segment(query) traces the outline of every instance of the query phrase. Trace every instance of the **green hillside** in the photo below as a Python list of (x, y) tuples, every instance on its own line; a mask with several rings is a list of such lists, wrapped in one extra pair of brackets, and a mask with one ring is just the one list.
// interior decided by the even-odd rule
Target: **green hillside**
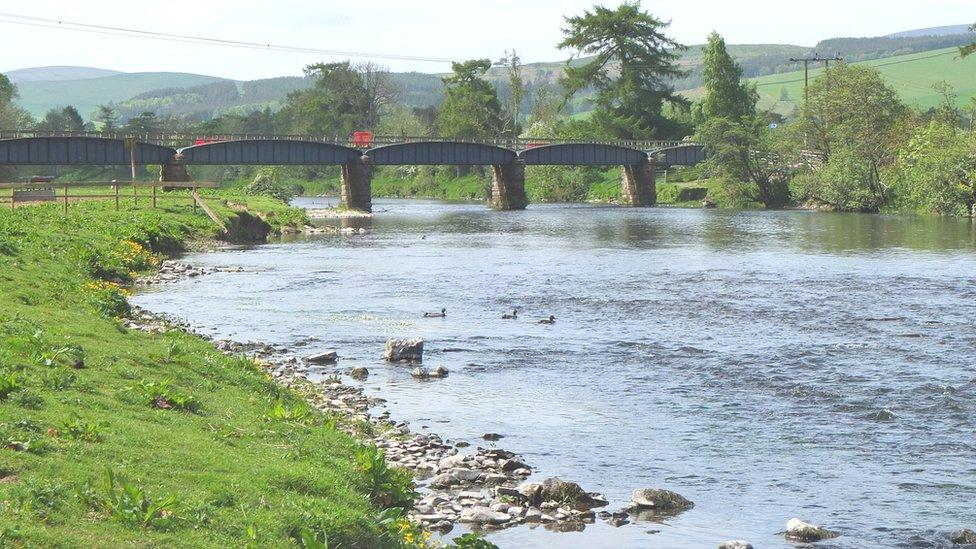
[(41, 117), (50, 109), (59, 106), (73, 105), (84, 117), (89, 118), (98, 105), (124, 101), (137, 95), (162, 88), (187, 87), (224, 80), (216, 77), (183, 73), (161, 72), (149, 72), (145, 73), (129, 73), (81, 80), (24, 82), (18, 85), (19, 104), (36, 117)]
[[(867, 61), (858, 64), (876, 67), (907, 104), (926, 109), (937, 105), (942, 99), (932, 86), (943, 80), (952, 85), (958, 97), (956, 102), (960, 106), (968, 106), (972, 97), (976, 96), (976, 57), (959, 60), (957, 48), (944, 49)], [(753, 79), (761, 96), (760, 106), (787, 115), (803, 103), (803, 71), (796, 71)], [(820, 75), (822, 70), (811, 70), (811, 79)], [(689, 96), (700, 96), (701, 90), (695, 90)]]

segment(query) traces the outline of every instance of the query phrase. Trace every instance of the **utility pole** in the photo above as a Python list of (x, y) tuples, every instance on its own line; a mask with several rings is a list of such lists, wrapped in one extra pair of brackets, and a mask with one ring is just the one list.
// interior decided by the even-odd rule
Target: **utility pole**
[[(831, 58), (822, 58), (815, 52), (813, 57), (795, 58), (790, 58), (791, 63), (802, 62), (804, 66), (804, 118), (805, 126), (807, 125), (809, 113), (808, 109), (809, 103), (809, 95), (808, 91), (809, 85), (809, 66), (811, 62), (816, 63), (822, 63), (825, 69), (829, 69), (829, 65), (830, 61), (835, 61), (842, 62), (843, 58), (837, 55)], [(805, 138), (808, 143), (809, 140), (809, 129), (807, 126), (805, 129)]]

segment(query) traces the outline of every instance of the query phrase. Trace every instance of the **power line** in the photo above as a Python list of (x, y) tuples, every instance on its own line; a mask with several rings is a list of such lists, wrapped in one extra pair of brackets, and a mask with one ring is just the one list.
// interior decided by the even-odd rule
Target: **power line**
[(8, 13), (0, 13), (0, 23), (83, 32), (97, 34), (203, 45), (230, 47), (294, 53), (303, 53), (345, 57), (385, 59), (438, 63), (447, 63), (455, 60), (443, 58), (397, 54), (392, 54), (335, 50), (215, 38), (150, 31), (145, 30), (92, 24)]
[[(919, 57), (914, 57), (910, 59), (906, 59), (868, 65), (871, 67), (881, 67), (913, 62), (957, 53), (957, 50), (953, 49), (954, 50), (931, 55)], [(757, 84), (758, 87), (787, 84), (801, 82), (803, 82), (804, 78), (795, 78), (797, 79), (760, 83)], [(866, 64), (876, 60), (865, 60), (852, 63), (850, 64)]]

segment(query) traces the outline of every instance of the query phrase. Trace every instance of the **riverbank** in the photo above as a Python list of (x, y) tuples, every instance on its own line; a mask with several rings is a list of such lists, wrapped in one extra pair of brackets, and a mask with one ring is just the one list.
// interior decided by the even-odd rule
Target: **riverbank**
[[(369, 467), (370, 452), (323, 413), (307, 405), (299, 391), (284, 388), (250, 360), (222, 354), (210, 342), (178, 329), (139, 330), (128, 327), (127, 288), (140, 273), (156, 270), (161, 257), (182, 253), (194, 242), (214, 242), (219, 236), (217, 226), (201, 213), (193, 214), (188, 206), (115, 211), (107, 202), (74, 204), (65, 218), (55, 204), (0, 212), (0, 372), (0, 545), (49, 546), (284, 546), (316, 538), (341, 547), (403, 547), (416, 530), (382, 509), (409, 496), (411, 484), (406, 476)], [(227, 226), (251, 236), (302, 228), (307, 220), (304, 213), (267, 198), (213, 194), (208, 201)]]

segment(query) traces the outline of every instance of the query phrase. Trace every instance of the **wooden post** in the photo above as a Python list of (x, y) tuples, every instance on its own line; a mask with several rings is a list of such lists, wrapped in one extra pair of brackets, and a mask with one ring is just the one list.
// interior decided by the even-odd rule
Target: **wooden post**
[(133, 187), (134, 205), (138, 206), (138, 195), (137, 188), (135, 184), (136, 180), (136, 142), (135, 138), (127, 138), (126, 140), (129, 147), (130, 157), (131, 179)]
[(152, 187), (152, 207), (155, 209), (157, 206), (157, 185), (154, 184)]
[(66, 181), (64, 185), (64, 191), (63, 204), (64, 214), (67, 215), (68, 209), (68, 203), (69, 197), (68, 199), (69, 187)]
[(193, 213), (195, 214), (197, 209), (197, 204), (196, 199), (197, 189), (194, 187), (191, 192), (192, 208)]
[(114, 182), (113, 185), (115, 196), (115, 208), (117, 212), (119, 209), (119, 194), (120, 188), (118, 182)]

